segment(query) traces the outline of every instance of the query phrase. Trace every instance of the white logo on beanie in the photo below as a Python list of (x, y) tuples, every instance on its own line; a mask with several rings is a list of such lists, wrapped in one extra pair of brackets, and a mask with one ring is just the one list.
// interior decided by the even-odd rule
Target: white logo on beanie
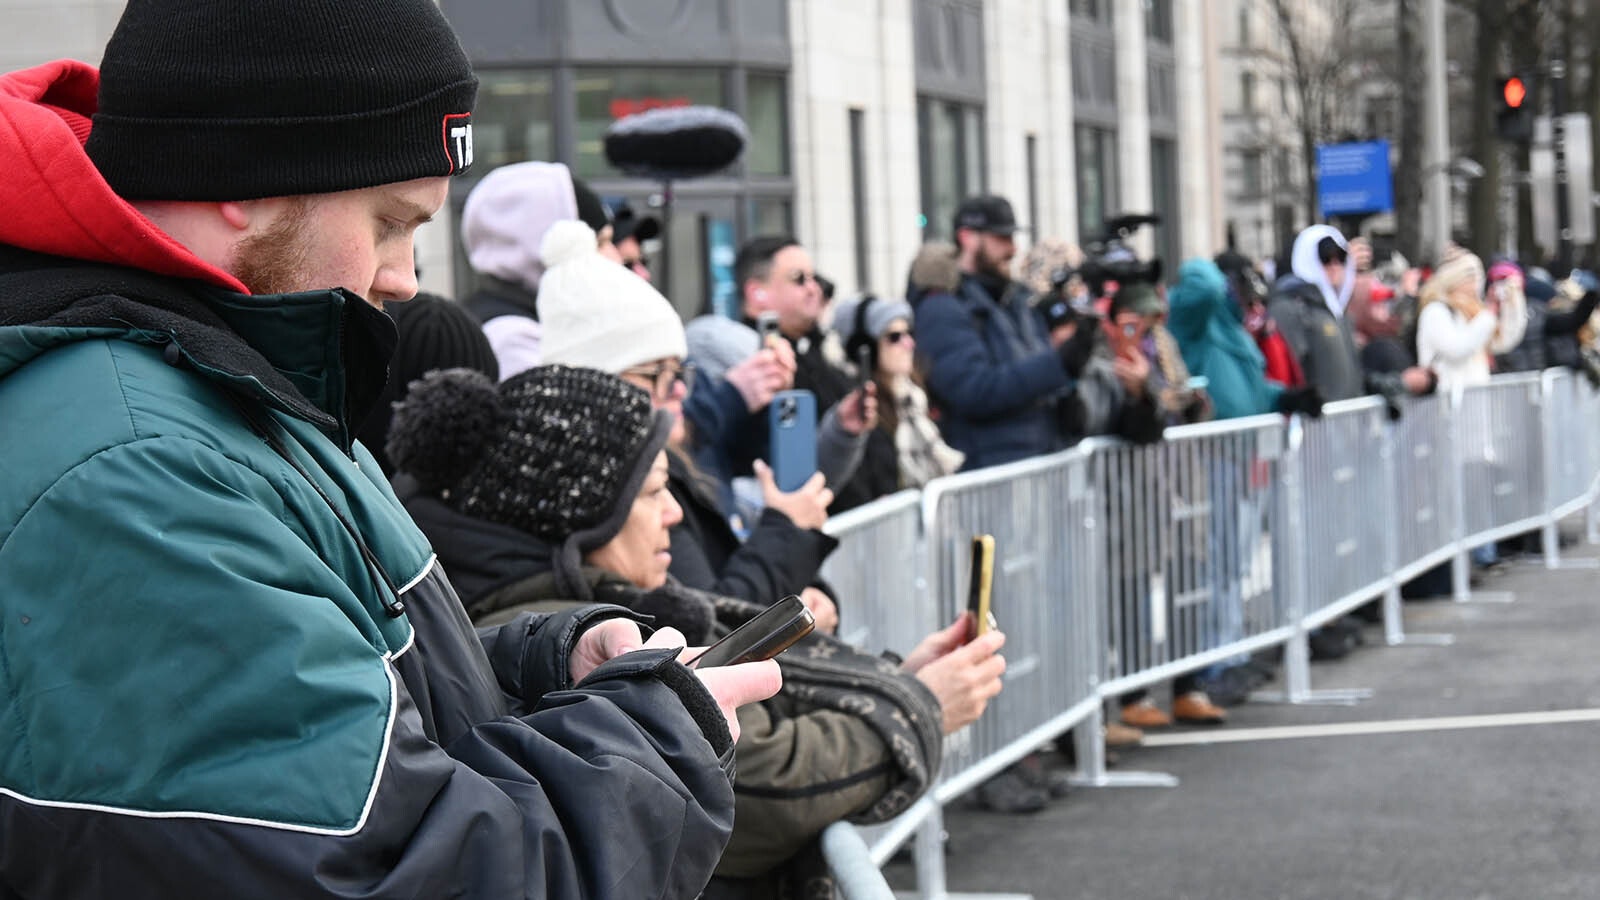
[(473, 147), (473, 136), (470, 113), (445, 115), (443, 123), (445, 153), (451, 164), (451, 174), (460, 174), (472, 165), (474, 156)]

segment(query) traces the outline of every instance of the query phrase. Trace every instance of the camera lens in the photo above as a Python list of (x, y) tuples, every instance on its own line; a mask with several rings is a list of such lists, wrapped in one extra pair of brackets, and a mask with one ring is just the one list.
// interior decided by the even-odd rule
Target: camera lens
[(785, 398), (780, 402), (779, 411), (780, 423), (785, 426), (793, 424), (797, 414), (797, 404), (795, 400), (791, 398)]

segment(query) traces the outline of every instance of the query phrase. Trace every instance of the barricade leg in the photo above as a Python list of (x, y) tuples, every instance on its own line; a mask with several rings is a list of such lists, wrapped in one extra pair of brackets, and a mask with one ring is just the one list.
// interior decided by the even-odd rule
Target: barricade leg
[(945, 830), (941, 808), (927, 818), (917, 832), (914, 849), (916, 864), (918, 890), (914, 893), (898, 892), (897, 897), (921, 900), (1035, 900), (1031, 894), (1008, 893), (949, 893), (946, 888), (944, 849)]
[(1284, 703), (1296, 705), (1330, 705), (1351, 706), (1371, 697), (1374, 691), (1368, 689), (1340, 689), (1313, 691), (1310, 685), (1310, 656), (1307, 631), (1301, 626), (1284, 646), (1285, 690), (1281, 692), (1271, 691), (1261, 691), (1250, 694), (1251, 702), (1270, 703)]
[(1384, 595), (1383, 610), (1386, 642), (1387, 646), (1440, 646), (1453, 644), (1454, 640), (1453, 635), (1439, 633), (1431, 634), (1425, 633), (1407, 634), (1404, 628), (1402, 599), (1399, 584), (1390, 584)]
[(1071, 785), (1085, 787), (1175, 787), (1180, 783), (1176, 777), (1166, 773), (1129, 771), (1112, 773), (1107, 771), (1105, 756), (1103, 706), (1099, 706), (1091, 716), (1077, 726), (1073, 732), (1078, 770), (1070, 778)]
[[(1546, 570), (1600, 569), (1600, 560), (1588, 557), (1569, 559), (1562, 559), (1560, 553), (1560, 534), (1559, 521), (1552, 516), (1551, 521), (1540, 530)], [(1586, 509), (1586, 516), (1592, 517), (1591, 508)]]

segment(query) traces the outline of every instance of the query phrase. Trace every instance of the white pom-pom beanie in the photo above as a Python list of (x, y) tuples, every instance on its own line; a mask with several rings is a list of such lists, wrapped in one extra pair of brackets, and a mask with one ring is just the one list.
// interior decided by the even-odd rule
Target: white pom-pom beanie
[(537, 307), (542, 330), (541, 362), (596, 369), (613, 374), (663, 358), (683, 358), (687, 353), (683, 322), (671, 303), (648, 282), (622, 266), (599, 255), (595, 232), (578, 220), (558, 222), (544, 236), (540, 253), (545, 270), (539, 285)]

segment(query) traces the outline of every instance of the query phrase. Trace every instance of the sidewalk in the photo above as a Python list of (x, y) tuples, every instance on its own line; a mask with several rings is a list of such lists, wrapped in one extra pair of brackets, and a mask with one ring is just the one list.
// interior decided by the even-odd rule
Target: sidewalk
[[(1367, 644), (1343, 660), (1313, 665), (1313, 688), (1372, 688), (1375, 697), (1355, 706), (1276, 706), (1253, 703), (1232, 709), (1229, 725), (1209, 730), (1173, 729), (1151, 734), (1147, 746), (1122, 753), (1118, 770), (1162, 770), (1182, 780), (1174, 789), (1080, 789), (1035, 816), (1006, 816), (983, 812), (962, 801), (947, 811), (949, 890), (1027, 893), (1044, 898), (1118, 898), (1122, 900), (1435, 900), (1550, 900), (1600, 897), (1600, 723), (1600, 569), (1545, 570), (1538, 561), (1519, 561), (1478, 588), (1486, 602), (1423, 601), (1405, 603), (1407, 633), (1446, 632), (1455, 635), (1454, 645), (1384, 647), (1381, 626), (1367, 628)], [(896, 862), (885, 870), (896, 889), (914, 888), (911, 865)], [(1598, 557), (1596, 548), (1577, 546), (1563, 551), (1566, 560)]]

